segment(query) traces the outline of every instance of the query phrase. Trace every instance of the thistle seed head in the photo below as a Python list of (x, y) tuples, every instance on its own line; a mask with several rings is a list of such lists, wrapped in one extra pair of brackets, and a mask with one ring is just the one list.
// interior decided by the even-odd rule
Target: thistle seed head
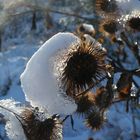
[(132, 29), (132, 30), (140, 32), (140, 17), (133, 17), (131, 18), (127, 21), (128, 26)]
[(21, 115), (23, 119), (22, 122), (23, 120), (23, 128), (25, 133), (28, 140), (46, 140), (44, 139), (51, 140), (61, 140), (62, 138), (62, 125), (59, 120), (59, 118), (55, 115), (51, 116), (53, 117), (42, 119), (44, 120), (40, 120), (39, 116), (37, 116), (41, 114), (38, 111), (38, 114), (35, 110), (29, 109), (25, 109), (22, 113)]
[(88, 127), (93, 130), (99, 130), (103, 124), (104, 122), (105, 121), (103, 112), (101, 112), (96, 108), (94, 108), (88, 115), (86, 118), (86, 121), (85, 122), (87, 127)]
[(77, 48), (76, 50), (69, 53), (66, 61), (66, 65), (63, 71), (62, 78), (62, 83), (68, 95), (72, 96), (87, 88), (95, 83), (102, 78), (105, 74), (106, 69), (105, 68), (105, 58), (106, 52), (103, 51), (103, 50), (91, 43), (86, 43), (82, 41), (81, 40), (80, 44), (75, 44), (75, 48)]
[(119, 9), (117, 4), (115, 0), (96, 0), (96, 12), (100, 15), (104, 17), (107, 17), (113, 19), (117, 17), (118, 15), (119, 17), (119, 10), (117, 9)]
[(119, 28), (118, 27), (119, 25), (117, 21), (113, 20), (105, 20), (103, 21), (102, 21), (100, 25), (99, 30), (101, 32), (106, 36), (111, 35), (111, 36), (114, 35), (115, 35), (115, 34), (118, 30)]
[(101, 111), (103, 109), (104, 110), (110, 106), (112, 101), (112, 96), (109, 95), (106, 88), (104, 87), (100, 87), (102, 88), (97, 89), (96, 93), (94, 97), (95, 104)]
[(85, 94), (80, 96), (76, 99), (77, 106), (77, 110), (76, 113), (80, 116), (86, 116), (91, 110), (94, 104), (94, 94), (91, 92), (89, 92)]

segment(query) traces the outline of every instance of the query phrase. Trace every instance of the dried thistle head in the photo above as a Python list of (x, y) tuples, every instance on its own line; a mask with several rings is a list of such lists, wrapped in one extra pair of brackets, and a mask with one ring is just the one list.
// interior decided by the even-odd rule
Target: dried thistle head
[(118, 49), (119, 54), (122, 54), (123, 53), (123, 49), (124, 43), (122, 39), (120, 38), (115, 37), (117, 36), (113, 36), (111, 40), (113, 43), (116, 43), (120, 45), (119, 51)]
[(100, 112), (97, 108), (93, 108), (93, 110), (87, 115), (86, 120), (85, 122), (87, 127), (93, 130), (99, 130), (103, 124), (104, 122), (105, 121), (103, 112)]
[(96, 106), (98, 106), (101, 111), (103, 108), (103, 110), (107, 108), (111, 105), (112, 98), (113, 97), (109, 95), (106, 88), (104, 87), (100, 87), (99, 90), (98, 88), (94, 97), (94, 101)]
[(96, 0), (96, 12), (100, 15), (104, 17), (107, 17), (113, 19), (117, 17), (118, 15), (119, 17), (119, 11), (118, 13), (119, 9), (117, 5), (116, 0)]
[(122, 25), (123, 23), (123, 25), (127, 31), (130, 31), (131, 33), (134, 32), (140, 32), (140, 12), (136, 10), (132, 11), (129, 15), (122, 15), (120, 19), (119, 17), (119, 21)]
[(114, 20), (103, 20), (100, 25), (99, 27), (99, 31), (101, 32), (106, 36), (110, 36), (115, 35), (115, 34), (118, 30), (118, 22)]
[(117, 85), (117, 89), (119, 96), (120, 99), (128, 98), (130, 95), (131, 90), (132, 86), (132, 74), (128, 73), (122, 73), (119, 80), (118, 79)]
[(52, 116), (52, 117), (41, 120), (39, 115), (35, 110), (30, 109), (26, 109), (22, 112), (21, 117), (23, 118), (22, 122), (23, 120), (23, 128), (28, 140), (46, 140), (44, 139), (51, 140), (61, 140), (62, 138), (62, 126), (57, 116), (55, 115)]
[(72, 96), (81, 91), (85, 89), (94, 84), (102, 78), (105, 74), (106, 69), (105, 68), (105, 58), (106, 52), (100, 49), (92, 43), (86, 43), (82, 41), (80, 43), (74, 44), (74, 46), (76, 49), (76, 50), (69, 52), (68, 56), (65, 62), (66, 64), (66, 65), (63, 71), (62, 78), (62, 83), (68, 95)]
[(80, 96), (76, 99), (77, 107), (77, 111), (76, 112), (79, 116), (83, 116), (87, 114), (88, 114), (88, 111), (89, 113), (92, 108), (94, 104), (94, 94), (91, 92), (89, 92), (85, 94)]
[(140, 32), (140, 16), (138, 17), (134, 17), (130, 18), (127, 22), (127, 24), (131, 30), (132, 29), (134, 31)]
[(90, 24), (82, 23), (84, 24), (80, 24), (77, 28), (76, 31), (78, 35), (83, 36), (85, 34), (87, 34), (93, 37), (94, 35), (95, 37), (95, 31), (94, 27)]

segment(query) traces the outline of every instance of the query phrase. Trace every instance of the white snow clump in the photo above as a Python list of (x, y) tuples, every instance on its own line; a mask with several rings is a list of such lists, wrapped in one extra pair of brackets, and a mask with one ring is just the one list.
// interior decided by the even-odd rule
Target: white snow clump
[[(19, 104), (14, 101), (10, 99), (5, 99), (7, 100), (0, 100), (0, 106), (4, 107), (5, 109), (4, 109), (0, 107), (0, 113), (4, 115), (4, 118), (6, 121), (5, 129), (8, 137), (10, 140), (27, 140), (20, 122), (19, 121), (15, 116), (14, 114), (9, 111), (8, 110), (11, 110), (12, 111), (17, 114), (21, 114), (20, 113), (22, 110), (22, 106), (21, 108), (17, 106)], [(5, 110), (7, 109), (9, 109), (7, 110)]]
[(50, 115), (53, 114), (63, 114), (67, 115), (72, 113), (76, 110), (77, 106), (74, 101), (74, 100), (67, 96), (60, 84), (61, 71), (63, 70), (63, 58), (64, 52), (68, 52), (67, 51), (73, 43), (75, 43), (80, 39), (71, 33), (58, 33), (51, 38), (43, 44), (41, 48), (33, 55), (27, 64), (25, 71), (22, 73), (21, 78), (21, 85), (25, 94), (26, 98), (31, 104), (31, 105), (35, 107), (35, 106), (46, 109)]
[(91, 32), (95, 32), (95, 30), (93, 26), (94, 25), (84, 23), (82, 24), (86, 31)]

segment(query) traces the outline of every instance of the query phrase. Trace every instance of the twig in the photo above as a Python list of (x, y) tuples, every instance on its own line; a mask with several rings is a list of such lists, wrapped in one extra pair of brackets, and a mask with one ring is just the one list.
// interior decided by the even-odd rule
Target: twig
[(90, 86), (89, 88), (82, 92), (78, 94), (77, 93), (75, 97), (80, 97), (78, 96), (83, 95), (89, 91), (95, 86), (98, 84), (108, 76), (103, 77), (101, 80), (100, 80)]
[(97, 20), (96, 19), (84, 17), (75, 13), (69, 13), (65, 11), (61, 11), (50, 8), (47, 7), (47, 8), (35, 6), (27, 4), (25, 4), (21, 5), (29, 8), (32, 9), (21, 13), (11, 14), (9, 15), (12, 16), (19, 16), (25, 14), (26, 14), (37, 11), (43, 11), (41, 12), (46, 11), (50, 12), (64, 15), (71, 16), (86, 20), (91, 21), (97, 22)]
[(136, 87), (139, 88), (139, 86), (133, 78), (132, 80), (133, 82)]
[(74, 129), (74, 120), (71, 114), (70, 116), (71, 122), (72, 130), (76, 131), (76, 129)]
[[(109, 60), (110, 58), (112, 60), (112, 64), (114, 68), (114, 71), (115, 73), (120, 72), (125, 73), (129, 73), (136, 76), (140, 77), (140, 69), (138, 68), (139, 69), (128, 70), (124, 68), (122, 64), (121, 64), (119, 59), (116, 60), (109, 56)], [(135, 83), (136, 83), (136, 82), (135, 81)], [(137, 86), (136, 85), (136, 87), (137, 87)]]
[(126, 112), (129, 112), (129, 100), (130, 102), (129, 98), (126, 98)]
[(112, 101), (112, 104), (121, 102), (127, 100), (125, 99), (114, 99), (116, 100)]
[(71, 115), (67, 115), (61, 122), (62, 123), (64, 123), (70, 116)]
[(133, 136), (132, 140), (136, 140), (136, 125), (135, 116), (133, 115), (134, 111), (134, 108), (132, 106), (132, 119), (133, 129), (134, 133), (133, 131)]
[(20, 119), (24, 120), (25, 119), (13, 111), (5, 107), (0, 105), (1, 108), (6, 110), (13, 114), (14, 114), (14, 115), (16, 118), (20, 123), (24, 131), (25, 131), (25, 129), (23, 123)]
[[(140, 66), (140, 58), (138, 48), (138, 46), (134, 44), (131, 44), (128, 39), (128, 38), (124, 32), (122, 32), (121, 35), (122, 38), (125, 42), (129, 48), (134, 54), (134, 55), (136, 58)], [(133, 42), (133, 41), (132, 40), (132, 42)]]
[(98, 21), (96, 20), (92, 18), (93, 19), (90, 18), (84, 17), (80, 15), (73, 13), (69, 13), (56, 10), (52, 9), (48, 9), (49, 12), (51, 12), (65, 15), (70, 16), (76, 17), (79, 18), (90, 21), (91, 21), (95, 20), (93, 21), (96, 22)]
[(8, 111), (16, 116), (20, 118), (22, 118), (22, 117), (13, 111), (5, 107), (0, 105), (0, 108), (2, 108)]
[(136, 94), (137, 98), (137, 104), (139, 104), (140, 91), (140, 86)]

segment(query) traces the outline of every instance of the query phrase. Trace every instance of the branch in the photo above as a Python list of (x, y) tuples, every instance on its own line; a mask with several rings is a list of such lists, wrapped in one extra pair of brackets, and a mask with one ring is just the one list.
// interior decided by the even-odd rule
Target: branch
[(114, 71), (115, 73), (120, 72), (129, 73), (134, 75), (140, 77), (140, 68), (136, 69), (130, 70), (125, 69), (122, 64), (121, 64), (119, 59), (116, 60), (110, 56), (107, 57), (113, 61), (111, 62), (113, 67), (114, 67)]
[(137, 60), (140, 66), (140, 59), (139, 52), (138, 45), (136, 45), (132, 42), (134, 41), (131, 42), (134, 44), (131, 44), (129, 40), (128, 39), (128, 38), (124, 32), (122, 32), (121, 35), (122, 38), (125, 42), (129, 48), (133, 53)]
[(63, 124), (70, 116), (71, 115), (67, 115), (61, 122)]
[(20, 118), (22, 118), (22, 117), (13, 111), (5, 107), (0, 105), (0, 109), (1, 108), (8, 111), (16, 116)]
[(104, 77), (100, 80), (95, 83), (92, 84), (89, 88), (82, 92), (78, 94), (76, 94), (75, 98), (76, 96), (76, 98), (80, 96), (80, 95), (84, 95), (85, 94), (89, 91), (95, 86), (98, 84), (108, 76), (106, 76)]
[(42, 11), (42, 12), (46, 11), (50, 12), (64, 15), (69, 16), (75, 17), (86, 20), (91, 21), (93, 21), (97, 23), (97, 20), (92, 18), (88, 18), (77, 14), (75, 13), (70, 13), (65, 11), (61, 11), (50, 8), (46, 7), (48, 8), (41, 7), (35, 6), (37, 5), (33, 6), (35, 5), (26, 4), (22, 4), (21, 6), (30, 8), (30, 10), (20, 13), (12, 14), (9, 15), (12, 16), (19, 16), (25, 14), (31, 13), (35, 11)]
[(97, 22), (97, 20), (90, 18), (84, 17), (75, 13), (69, 13), (56, 10), (52, 9), (48, 9), (49, 12), (51, 12), (65, 15), (70, 16), (76, 17), (82, 19), (86, 20), (91, 21)]
[[(12, 113), (16, 118), (19, 122), (20, 123), (24, 131), (26, 130), (24, 130), (24, 125), (23, 125), (23, 122), (21, 120), (24, 120), (25, 119), (13, 111), (5, 107), (0, 105), (1, 108), (8, 111), (8, 112)], [(20, 119), (22, 119), (20, 120)]]

